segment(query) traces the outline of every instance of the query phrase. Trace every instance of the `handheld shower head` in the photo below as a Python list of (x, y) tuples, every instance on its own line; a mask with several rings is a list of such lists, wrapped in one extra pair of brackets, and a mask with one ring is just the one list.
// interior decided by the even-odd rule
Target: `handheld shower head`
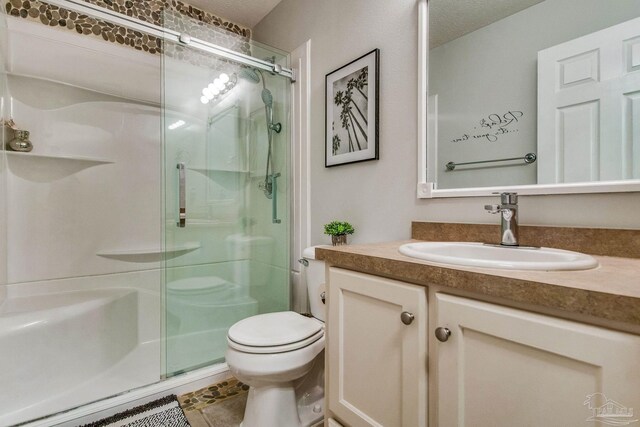
[(273, 96), (270, 90), (264, 88), (261, 93), (261, 97), (263, 102), (267, 107), (272, 108), (273, 106)]
[(261, 97), (263, 102), (265, 106), (267, 117), (267, 126), (269, 130), (273, 130), (277, 133), (280, 133), (282, 128), (281, 123), (273, 123), (273, 97), (272, 93), (268, 89), (264, 88), (261, 93)]

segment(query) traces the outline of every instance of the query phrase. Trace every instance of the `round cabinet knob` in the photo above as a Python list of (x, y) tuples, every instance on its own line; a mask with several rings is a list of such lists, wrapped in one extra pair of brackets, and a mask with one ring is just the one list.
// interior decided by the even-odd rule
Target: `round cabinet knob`
[(414, 321), (415, 317), (412, 313), (405, 311), (401, 313), (401, 320), (405, 325), (409, 325)]
[(435, 335), (438, 340), (442, 342), (446, 342), (448, 340), (451, 335), (451, 331), (447, 328), (443, 327), (437, 327), (435, 331)]

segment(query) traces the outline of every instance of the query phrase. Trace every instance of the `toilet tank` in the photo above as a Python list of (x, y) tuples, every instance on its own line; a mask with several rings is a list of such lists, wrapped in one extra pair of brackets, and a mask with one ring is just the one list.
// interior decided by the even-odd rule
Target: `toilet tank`
[(303, 252), (303, 258), (307, 260), (308, 264), (304, 269), (305, 276), (309, 300), (310, 310), (313, 317), (324, 322), (326, 309), (325, 305), (322, 301), (322, 294), (326, 291), (325, 282), (325, 263), (322, 261), (316, 260), (315, 253), (316, 247), (324, 247), (324, 245), (306, 248)]

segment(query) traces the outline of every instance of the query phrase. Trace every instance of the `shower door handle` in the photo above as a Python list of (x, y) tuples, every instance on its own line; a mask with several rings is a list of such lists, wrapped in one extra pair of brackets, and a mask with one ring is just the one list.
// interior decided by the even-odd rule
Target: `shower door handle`
[(183, 228), (186, 226), (186, 197), (185, 193), (186, 179), (185, 163), (181, 162), (177, 164), (178, 174), (178, 192), (179, 214), (177, 225), (178, 227)]
[(272, 222), (275, 224), (280, 224), (281, 222), (282, 221), (278, 218), (277, 209), (277, 179), (281, 176), (280, 172), (272, 175)]

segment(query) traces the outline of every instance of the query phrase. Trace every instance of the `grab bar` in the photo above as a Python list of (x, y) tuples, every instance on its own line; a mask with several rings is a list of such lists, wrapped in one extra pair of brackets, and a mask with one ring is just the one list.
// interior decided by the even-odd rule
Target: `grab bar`
[(272, 175), (272, 223), (277, 224), (281, 223), (281, 219), (278, 218), (277, 209), (277, 180), (275, 180), (281, 176), (280, 172)]
[(519, 160), (523, 160), (525, 164), (530, 164), (535, 162), (537, 158), (535, 153), (528, 153), (523, 157), (509, 158), (492, 160), (476, 161), (459, 163), (453, 162), (448, 162), (445, 166), (447, 171), (453, 171), (458, 166), (466, 165), (479, 164), (498, 162), (510, 161)]
[(186, 178), (185, 169), (185, 165), (183, 162), (177, 163), (179, 185), (178, 186), (179, 219), (177, 223), (177, 227), (184, 228), (186, 225), (186, 205), (185, 184)]

